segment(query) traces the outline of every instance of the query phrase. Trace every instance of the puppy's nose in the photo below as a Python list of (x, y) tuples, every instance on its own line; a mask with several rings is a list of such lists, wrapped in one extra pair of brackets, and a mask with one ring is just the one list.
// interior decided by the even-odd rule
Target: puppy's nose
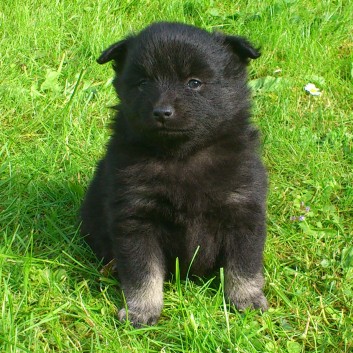
[(156, 120), (160, 122), (164, 122), (173, 116), (174, 112), (173, 108), (170, 106), (161, 106), (163, 107), (158, 107), (154, 108), (153, 112), (153, 116)]

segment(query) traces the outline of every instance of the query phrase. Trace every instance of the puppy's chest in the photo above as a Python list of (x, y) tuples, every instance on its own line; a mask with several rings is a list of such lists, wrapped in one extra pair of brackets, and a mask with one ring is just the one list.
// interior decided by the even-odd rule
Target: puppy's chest
[(216, 175), (212, 176), (209, 170), (191, 168), (187, 166), (177, 165), (145, 164), (128, 168), (121, 175), (123, 183), (123, 192), (127, 197), (126, 202), (130, 205), (126, 208), (130, 212), (129, 216), (134, 216), (153, 224), (159, 232), (167, 254), (167, 258), (171, 261), (171, 271), (175, 263), (175, 257), (179, 257), (181, 273), (185, 273), (195, 253), (199, 249), (198, 255), (193, 263), (193, 273), (202, 275), (212, 268), (216, 260), (222, 239), (219, 233), (220, 211), (217, 188)]
[(211, 212), (216, 205), (217, 183), (216, 176), (211, 170), (207, 170), (186, 164), (145, 163), (132, 166), (126, 169), (120, 176), (123, 180), (122, 186), (124, 191), (129, 196), (129, 200), (135, 204), (135, 212), (142, 214), (143, 213), (175, 220), (184, 218), (197, 217), (202, 214)]

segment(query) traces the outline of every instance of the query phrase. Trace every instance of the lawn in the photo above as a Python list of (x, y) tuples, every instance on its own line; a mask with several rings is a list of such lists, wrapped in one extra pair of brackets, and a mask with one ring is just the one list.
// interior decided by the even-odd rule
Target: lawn
[[(353, 0), (315, 0), (213, 1), (102, 0), (98, 1), (2, 0), (0, 4), (0, 324), (0, 351), (5, 353), (40, 352), (245, 352), (288, 352), (353, 352)], [(266, 293), (271, 307), (265, 314), (249, 311), (239, 313), (230, 309), (223, 297), (221, 281), (217, 278), (203, 278), (196, 282), (179, 280), (177, 269), (173, 280), (165, 284), (165, 304), (160, 321), (156, 326), (137, 329), (117, 321), (116, 312), (124, 304), (117, 280), (101, 271), (101, 265), (79, 235), (78, 210), (97, 161), (102, 154), (109, 135), (109, 123), (116, 98), (111, 85), (112, 71), (110, 65), (99, 66), (95, 60), (104, 48), (128, 34), (158, 20), (172, 20), (194, 24), (208, 30), (248, 36), (261, 50), (263, 55), (248, 68), (254, 97), (253, 120), (262, 132), (263, 157), (270, 176), (268, 204), (268, 235), (265, 254)], [(309, 83), (315, 84), (321, 94), (317, 96), (306, 93), (304, 87)]]

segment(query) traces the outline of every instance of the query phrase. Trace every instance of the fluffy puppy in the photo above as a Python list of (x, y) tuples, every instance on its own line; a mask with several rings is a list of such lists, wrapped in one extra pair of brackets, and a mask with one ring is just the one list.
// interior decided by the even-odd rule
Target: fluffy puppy
[(223, 267), (225, 272), (225, 291), (230, 301), (239, 309), (250, 307), (266, 310), (267, 302), (263, 292), (263, 251), (265, 240), (265, 204), (267, 184), (265, 170), (257, 152), (258, 133), (249, 120), (249, 91), (247, 84), (246, 66), (250, 59), (259, 58), (259, 52), (243, 37), (209, 33), (192, 26), (175, 23), (155, 23), (136, 35), (131, 35), (109, 47), (97, 60), (101, 64), (112, 61), (116, 75), (113, 83), (120, 100), (106, 154), (98, 165), (82, 206), (82, 233), (98, 256), (107, 262), (116, 258), (117, 274), (126, 299), (128, 310), (122, 309), (118, 313), (120, 321), (128, 319), (136, 326), (155, 323), (159, 318), (163, 305), (163, 281), (174, 268), (175, 258), (179, 258), (181, 273), (186, 273), (195, 251), (200, 248), (191, 267), (191, 273), (201, 276)]

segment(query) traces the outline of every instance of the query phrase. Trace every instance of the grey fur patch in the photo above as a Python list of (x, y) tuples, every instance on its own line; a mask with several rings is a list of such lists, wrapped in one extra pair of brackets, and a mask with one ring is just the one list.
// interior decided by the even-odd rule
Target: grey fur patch
[(248, 193), (246, 191), (240, 190), (238, 190), (240, 191), (232, 192), (227, 196), (226, 200), (226, 204), (242, 204), (248, 201), (249, 197)]

